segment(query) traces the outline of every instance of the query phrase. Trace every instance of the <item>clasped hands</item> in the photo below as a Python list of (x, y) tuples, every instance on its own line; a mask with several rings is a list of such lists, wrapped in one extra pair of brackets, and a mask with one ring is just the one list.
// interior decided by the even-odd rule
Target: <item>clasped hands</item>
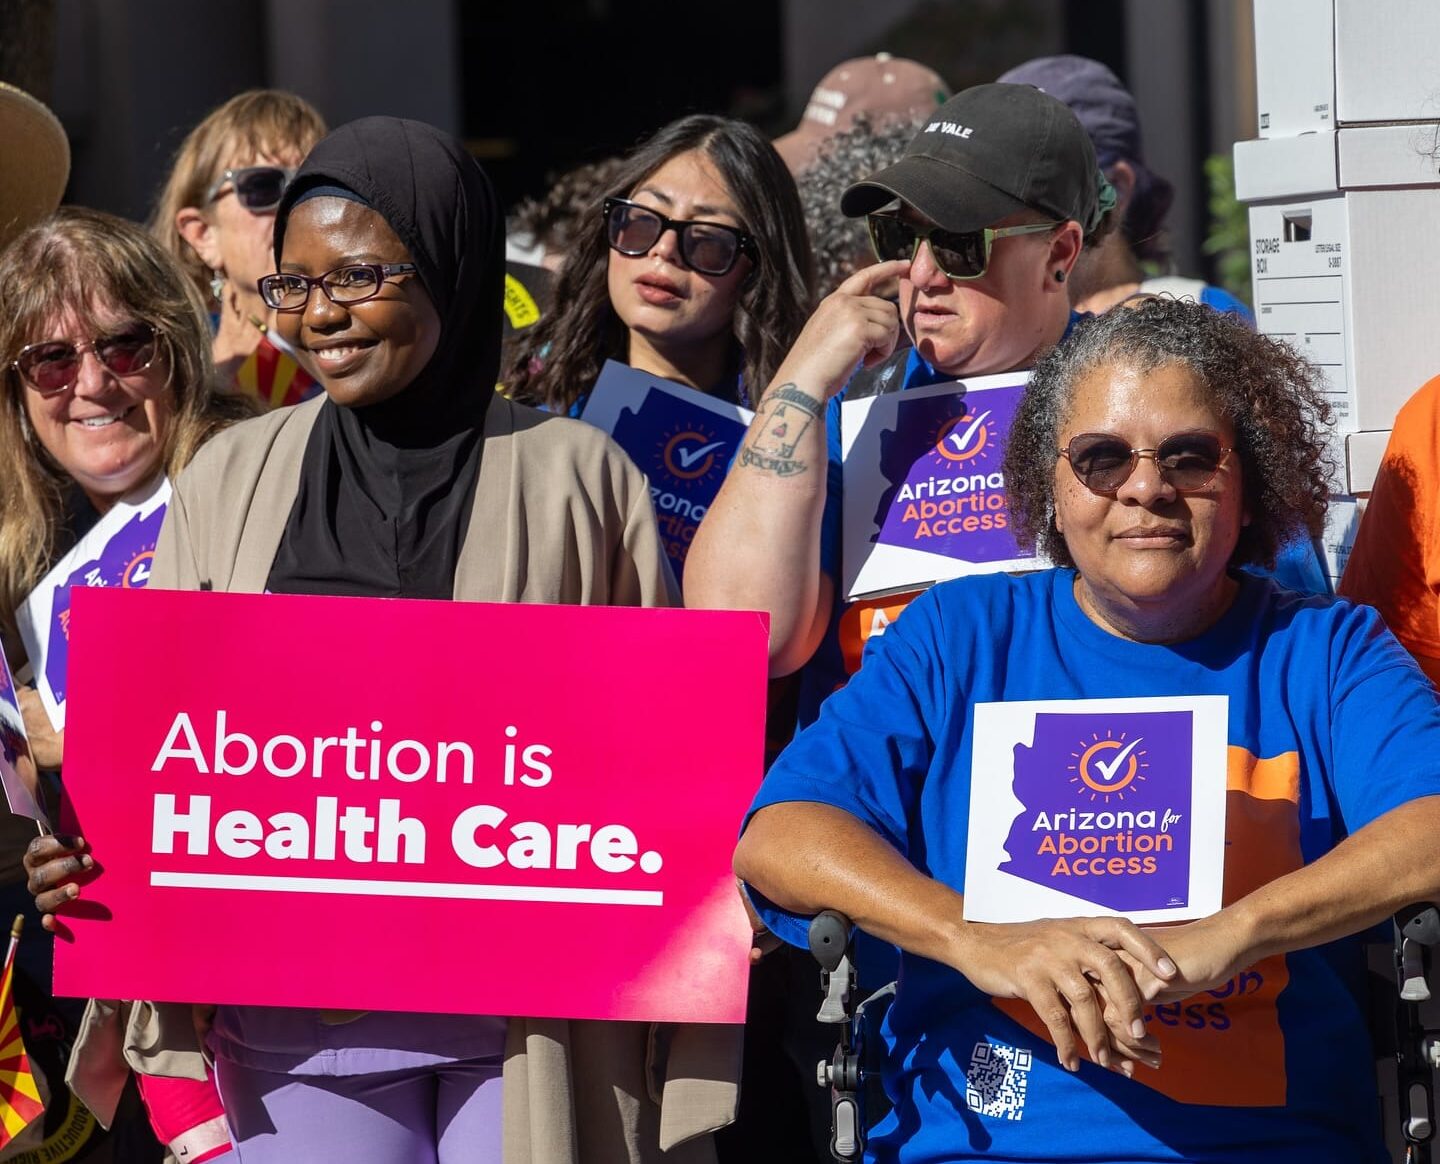
[(978, 988), (996, 998), (1025, 1000), (1047, 1027), (1062, 1066), (1078, 1072), (1082, 1047), (1094, 1062), (1133, 1078), (1135, 1064), (1160, 1067), (1161, 1045), (1147, 1030), (1144, 1007), (1176, 1001), (1219, 986), (1250, 962), (1230, 917), (1223, 913), (1183, 925), (1143, 930), (1123, 918), (1055, 919), (1021, 923), (964, 923), (952, 964)]

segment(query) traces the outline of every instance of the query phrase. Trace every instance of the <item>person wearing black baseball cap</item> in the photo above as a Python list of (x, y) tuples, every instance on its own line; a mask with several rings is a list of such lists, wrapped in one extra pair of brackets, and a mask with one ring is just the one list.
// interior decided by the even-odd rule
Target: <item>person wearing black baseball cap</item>
[[(860, 612), (837, 610), (836, 589), (841, 557), (839, 399), (1027, 368), (1064, 337), (1073, 319), (1066, 283), (1084, 245), (1102, 234), (1115, 199), (1083, 126), (1063, 103), (1028, 85), (990, 84), (967, 89), (948, 100), (918, 132), (897, 162), (845, 190), (840, 208), (848, 217), (866, 216), (878, 263), (855, 274), (821, 303), (777, 372), (724, 486), (701, 525), (686, 563), (688, 605), (769, 611), (772, 677), (802, 669), (799, 717), (802, 726), (817, 717), (820, 703), (857, 667), (865, 636), (886, 621)], [(894, 352), (901, 323), (915, 343), (910, 350)], [(887, 297), (899, 280), (898, 305)]]
[(1100, 173), (1089, 137), (1068, 107), (1028, 85), (977, 86), (954, 97), (914, 137), (900, 161), (846, 190), (840, 207), (850, 217), (866, 216), (877, 258), (913, 260), (901, 288), (900, 309), (922, 359), (947, 378), (1007, 371), (1032, 364), (1037, 353), (1058, 341), (1068, 327), (1069, 307), (1063, 285), (1080, 252), (1083, 238), (1095, 234), (1114, 194)]

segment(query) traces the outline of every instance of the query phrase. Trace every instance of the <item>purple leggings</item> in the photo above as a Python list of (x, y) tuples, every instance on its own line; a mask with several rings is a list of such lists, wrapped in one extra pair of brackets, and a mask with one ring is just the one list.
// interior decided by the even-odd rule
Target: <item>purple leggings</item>
[(498, 1057), (354, 1076), (295, 1075), (263, 1071), (220, 1059), (215, 1070), (240, 1164), (391, 1164), (501, 1164), (501, 1069)]

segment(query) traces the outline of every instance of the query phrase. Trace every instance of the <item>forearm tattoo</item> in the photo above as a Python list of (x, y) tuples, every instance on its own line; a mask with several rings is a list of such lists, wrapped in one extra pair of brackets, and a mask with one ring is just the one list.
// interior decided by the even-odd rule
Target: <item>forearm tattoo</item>
[(813, 417), (818, 418), (823, 410), (824, 406), (822, 402), (799, 390), (792, 384), (788, 383), (779, 387), (767, 397), (767, 401), (775, 401), (782, 400), (796, 405)]
[(821, 414), (824, 404), (786, 383), (767, 395), (761, 405), (758, 424), (752, 429), (752, 435), (740, 451), (740, 463), (779, 476), (797, 475), (809, 469), (807, 462), (796, 458), (795, 451), (802, 436)]

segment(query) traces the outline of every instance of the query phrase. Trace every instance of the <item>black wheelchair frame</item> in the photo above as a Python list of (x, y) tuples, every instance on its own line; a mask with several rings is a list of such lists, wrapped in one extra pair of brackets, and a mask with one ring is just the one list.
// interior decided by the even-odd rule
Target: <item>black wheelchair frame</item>
[[(1428, 1025), (1421, 1004), (1431, 1000), (1430, 975), (1434, 950), (1440, 943), (1440, 909), (1431, 904), (1416, 904), (1401, 911), (1394, 916), (1393, 965), (1397, 994), (1394, 1007), (1395, 1059), (1404, 1164), (1434, 1164), (1433, 1143), (1435, 1136), (1434, 1076), (1440, 1069), (1440, 1026)], [(831, 1155), (838, 1164), (856, 1164), (864, 1159), (866, 1128), (864, 1090), (868, 1072), (864, 1058), (865, 1008), (885, 1002), (895, 992), (893, 983), (860, 1002), (857, 998), (853, 926), (837, 911), (822, 911), (811, 923), (808, 936), (810, 950), (820, 965), (822, 1002), (816, 1020), (839, 1027), (839, 1040), (831, 1059), (817, 1064), (817, 1084), (831, 1092)]]
[(1427, 1024), (1420, 1005), (1431, 998), (1429, 979), (1434, 948), (1440, 941), (1440, 910), (1432, 903), (1409, 906), (1395, 916), (1393, 960), (1398, 996), (1395, 1012), (1396, 1057), (1401, 1128), (1406, 1164), (1433, 1164), (1432, 1144), (1435, 1134), (1434, 1097), (1434, 1072), (1440, 1068), (1440, 1030)]

